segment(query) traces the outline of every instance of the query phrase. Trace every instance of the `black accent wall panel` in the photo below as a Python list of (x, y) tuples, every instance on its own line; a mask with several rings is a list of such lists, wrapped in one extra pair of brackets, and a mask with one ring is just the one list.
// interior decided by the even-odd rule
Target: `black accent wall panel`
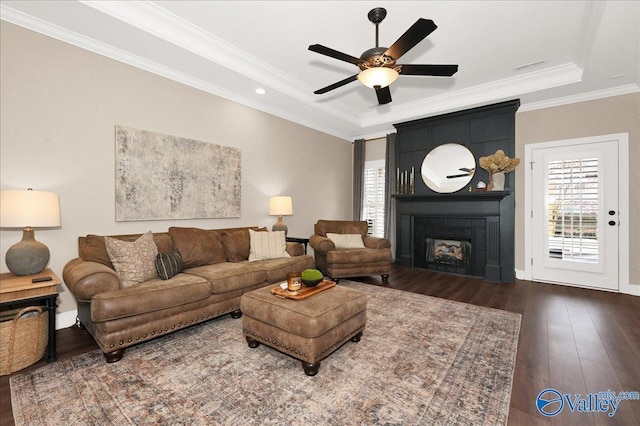
[(423, 159), (433, 148), (446, 143), (458, 143), (467, 147), (473, 153), (476, 160), (476, 172), (470, 184), (474, 189), (479, 181), (488, 182), (488, 173), (479, 167), (478, 161), (481, 156), (489, 156), (501, 148), (510, 157), (515, 156), (515, 114), (520, 104), (519, 99), (418, 120), (395, 124), (397, 132), (396, 162), (401, 171), (415, 169), (415, 194), (393, 195), (396, 199), (397, 262), (410, 267), (423, 264), (422, 259), (416, 259), (414, 218), (472, 218), (471, 223), (482, 224), (483, 231), (474, 233), (477, 237), (475, 250), (486, 264), (474, 268), (475, 272), (483, 271), (485, 280), (515, 282), (514, 247), (514, 230), (515, 196), (514, 173), (506, 174), (505, 191), (492, 193), (482, 192), (469, 192), (468, 187), (451, 194), (439, 194), (428, 188), (421, 179), (420, 172)]

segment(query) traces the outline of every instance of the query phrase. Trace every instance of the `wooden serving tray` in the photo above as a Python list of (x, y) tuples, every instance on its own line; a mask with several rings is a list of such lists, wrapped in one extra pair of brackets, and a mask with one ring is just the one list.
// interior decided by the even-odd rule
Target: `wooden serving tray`
[(286, 289), (283, 289), (279, 286), (275, 287), (271, 289), (271, 293), (277, 296), (277, 297), (293, 299), (294, 300), (302, 300), (319, 293), (332, 287), (336, 286), (336, 282), (327, 280), (324, 280), (314, 287), (308, 287), (303, 284), (301, 289), (297, 291), (293, 292)]

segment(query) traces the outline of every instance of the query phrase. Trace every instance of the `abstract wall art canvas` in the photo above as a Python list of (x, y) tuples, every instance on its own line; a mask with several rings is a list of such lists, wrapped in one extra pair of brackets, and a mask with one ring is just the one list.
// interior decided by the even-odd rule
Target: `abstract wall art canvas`
[(128, 221), (205, 218), (229, 218), (240, 217), (241, 207), (241, 153), (238, 149), (190, 139), (120, 126), (115, 127), (116, 150), (116, 221)]

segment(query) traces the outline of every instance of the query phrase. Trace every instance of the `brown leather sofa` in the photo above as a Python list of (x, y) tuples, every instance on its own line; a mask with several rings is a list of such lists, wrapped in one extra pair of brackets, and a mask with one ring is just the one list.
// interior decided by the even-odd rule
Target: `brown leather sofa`
[[(158, 277), (130, 287), (122, 288), (120, 280), (110, 261), (103, 237), (94, 235), (78, 238), (79, 257), (67, 262), (63, 272), (64, 282), (77, 300), (79, 325), (84, 326), (93, 337), (109, 362), (119, 361), (128, 347), (228, 313), (235, 318), (241, 317), (240, 304), (241, 296), (246, 292), (285, 280), (288, 272), (298, 272), (314, 267), (313, 257), (304, 254), (303, 245), (296, 243), (286, 243), (289, 257), (254, 261), (248, 261), (249, 249), (249, 230), (256, 227), (213, 230), (199, 230), (221, 243), (215, 248), (223, 251), (222, 262), (186, 268), (181, 272), (166, 281)], [(170, 228), (168, 233), (154, 233), (153, 238), (161, 254), (169, 252), (177, 246), (171, 233), (175, 229), (198, 229), (194, 228)], [(189, 256), (205, 258), (209, 255), (207, 246), (191, 244), (192, 238), (181, 242), (180, 251), (190, 251)], [(136, 241), (142, 234), (113, 236), (119, 240)]]
[[(314, 250), (316, 267), (326, 275), (335, 280), (340, 278), (366, 276), (381, 275), (383, 281), (387, 282), (391, 266), (391, 253), (389, 240), (370, 236), (367, 235), (368, 225), (366, 221), (350, 221), (318, 220), (314, 227), (314, 234), (310, 238), (309, 243)], [(353, 248), (337, 249), (335, 243), (326, 236), (329, 234), (358, 235), (362, 237), (363, 248)]]

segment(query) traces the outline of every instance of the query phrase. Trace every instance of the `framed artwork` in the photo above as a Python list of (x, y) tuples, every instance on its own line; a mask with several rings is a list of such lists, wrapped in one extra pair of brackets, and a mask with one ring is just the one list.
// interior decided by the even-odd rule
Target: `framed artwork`
[(115, 127), (116, 168), (116, 221), (130, 221), (207, 218), (229, 218), (240, 217), (241, 209), (241, 153), (239, 149), (180, 137), (120, 126)]

